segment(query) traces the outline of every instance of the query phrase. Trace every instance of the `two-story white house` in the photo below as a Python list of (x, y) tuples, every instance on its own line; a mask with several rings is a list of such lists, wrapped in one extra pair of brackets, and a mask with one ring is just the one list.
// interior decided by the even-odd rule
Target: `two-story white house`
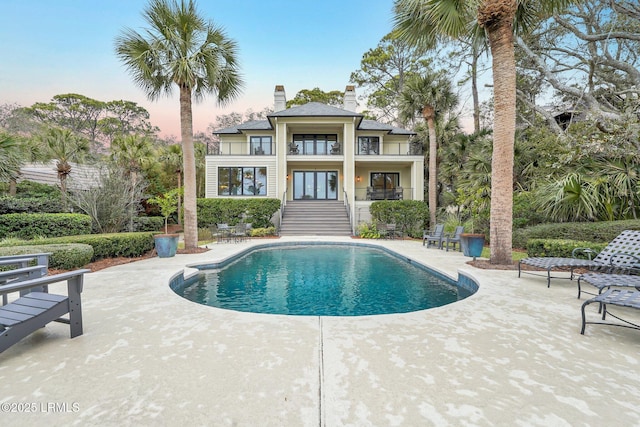
[[(343, 109), (315, 102), (286, 109), (285, 87), (276, 85), (274, 95), (274, 112), (265, 120), (251, 121), (215, 132), (220, 138), (218, 150), (206, 156), (206, 197), (268, 197), (281, 199), (285, 211), (297, 203), (328, 201), (341, 202), (348, 215), (352, 234), (359, 222), (370, 220), (369, 207), (374, 200), (424, 200), (424, 160), (421, 143), (413, 142), (414, 132), (366, 119), (356, 111), (356, 95), (354, 86), (346, 86)], [(316, 202), (317, 209), (324, 205)]]

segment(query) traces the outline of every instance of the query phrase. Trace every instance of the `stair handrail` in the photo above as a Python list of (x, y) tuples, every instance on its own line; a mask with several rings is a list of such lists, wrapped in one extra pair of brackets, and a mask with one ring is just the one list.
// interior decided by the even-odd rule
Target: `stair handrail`
[(278, 230), (280, 230), (282, 225), (282, 220), (286, 203), (286, 192), (287, 194), (286, 188), (285, 190), (282, 197), (280, 210), (279, 211), (279, 219)]
[(346, 190), (343, 189), (343, 195), (344, 203), (346, 210), (350, 228), (351, 230), (351, 234), (354, 235), (353, 225), (352, 222), (350, 208), (348, 197)]

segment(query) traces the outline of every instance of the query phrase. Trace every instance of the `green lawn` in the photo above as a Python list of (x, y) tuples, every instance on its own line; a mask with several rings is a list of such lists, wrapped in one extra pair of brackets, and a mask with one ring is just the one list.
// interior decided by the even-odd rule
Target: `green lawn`
[[(514, 261), (518, 261), (522, 259), (527, 257), (527, 253), (525, 252), (517, 251), (513, 251), (512, 254), (512, 258)], [(481, 257), (486, 258), (490, 258), (490, 248), (486, 246), (483, 249)]]

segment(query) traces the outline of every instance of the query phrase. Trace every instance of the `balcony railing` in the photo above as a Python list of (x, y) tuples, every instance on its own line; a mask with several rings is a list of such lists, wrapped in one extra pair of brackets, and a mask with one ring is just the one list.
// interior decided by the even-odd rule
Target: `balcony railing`
[(398, 187), (390, 189), (384, 189), (369, 187), (356, 187), (355, 192), (355, 197), (356, 201), (396, 200), (411, 200), (412, 189), (410, 188)]
[[(220, 142), (207, 146), (207, 155), (235, 156), (274, 156), (276, 151), (275, 143), (267, 144), (263, 143), (261, 147), (249, 147), (248, 143), (244, 142)], [(423, 148), (421, 143), (386, 143), (381, 146), (382, 150), (372, 148), (367, 150), (364, 149), (356, 150), (356, 156), (370, 156), (372, 157), (381, 155), (394, 156), (414, 156), (423, 154)], [(304, 147), (303, 144), (296, 144), (291, 142), (286, 145), (286, 151), (288, 155), (325, 156), (344, 154), (343, 143), (339, 142), (325, 147)]]
[(207, 147), (208, 155), (237, 156), (270, 156), (275, 155), (275, 143), (267, 144), (263, 143), (260, 147), (251, 147), (245, 142), (219, 142), (216, 144), (208, 145)]
[(361, 156), (395, 155), (405, 156), (421, 155), (423, 154), (423, 148), (421, 143), (417, 142), (387, 143), (383, 143), (382, 152), (378, 146), (363, 146), (357, 147), (356, 155)]
[(290, 142), (287, 146), (289, 155), (342, 155), (342, 143), (336, 142), (331, 145), (315, 143), (317, 144), (308, 145), (298, 142)]

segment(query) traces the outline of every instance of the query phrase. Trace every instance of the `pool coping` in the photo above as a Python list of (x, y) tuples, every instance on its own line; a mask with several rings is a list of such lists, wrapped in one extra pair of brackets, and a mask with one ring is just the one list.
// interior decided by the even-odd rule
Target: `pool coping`
[[(387, 247), (368, 243), (358, 242), (330, 242), (300, 240), (302, 241), (284, 242), (275, 242), (253, 245), (234, 254), (213, 263), (193, 263), (186, 266), (185, 270), (172, 276), (169, 282), (169, 287), (179, 295), (178, 288), (182, 287), (189, 283), (193, 278), (203, 272), (210, 270), (222, 269), (242, 258), (256, 251), (274, 248), (285, 248), (299, 246), (341, 246), (369, 248), (383, 251), (385, 253), (429, 273), (442, 280), (464, 290), (469, 294), (461, 298), (443, 305), (453, 304), (461, 301), (471, 296), (478, 291), (479, 287), (478, 283), (469, 275), (459, 271), (457, 279), (451, 276), (431, 267), (427, 264), (419, 260), (405, 256)], [(388, 313), (391, 314), (402, 314), (400, 313)], [(272, 313), (261, 313), (264, 314), (274, 314)]]

